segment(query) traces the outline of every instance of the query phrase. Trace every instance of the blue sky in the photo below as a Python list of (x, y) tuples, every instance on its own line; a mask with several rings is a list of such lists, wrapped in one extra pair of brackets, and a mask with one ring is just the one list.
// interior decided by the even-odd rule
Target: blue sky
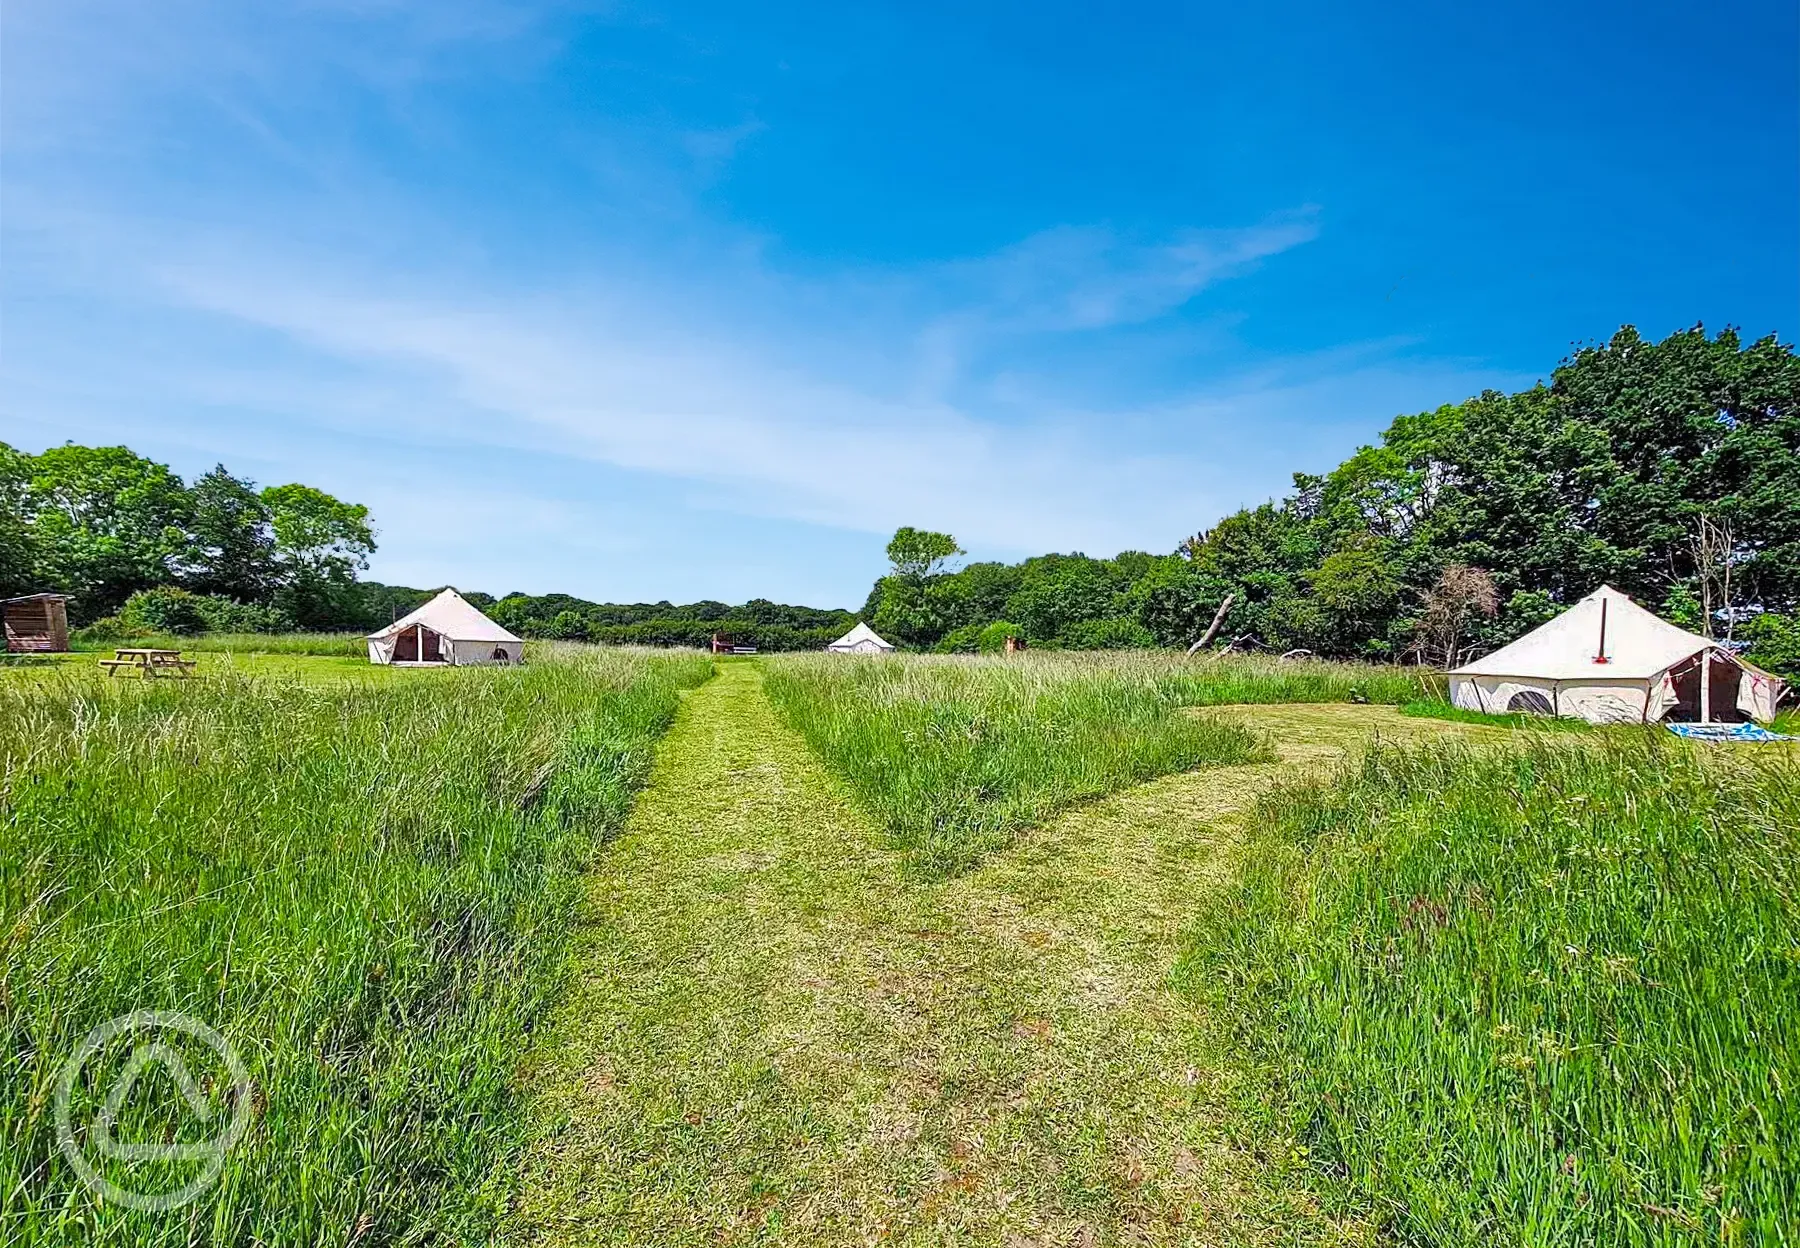
[(33, 451), (64, 440), (127, 444), (191, 476), (219, 460), (265, 484), (301, 480), (373, 507), (381, 539), (370, 575), (401, 583), (635, 600), (766, 597), (821, 605), (860, 604), (897, 524), (949, 529), (978, 557), (1169, 548), (1232, 509), (1282, 494), (1293, 470), (1325, 470), (1399, 414), (1540, 378), (1571, 348), (1631, 322), (1654, 336), (1699, 321), (1792, 338), (1800, 315), (1800, 29), (1791, 3), (1743, 3), (1727, 15), (1658, 4), (1086, 6), (615, 4), (8, 0), (0, 38), (0, 438)]

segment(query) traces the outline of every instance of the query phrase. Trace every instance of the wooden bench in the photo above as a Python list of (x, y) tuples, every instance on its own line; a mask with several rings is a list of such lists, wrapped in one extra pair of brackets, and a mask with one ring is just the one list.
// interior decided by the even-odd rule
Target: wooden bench
[(142, 678), (157, 678), (168, 675), (186, 678), (197, 665), (197, 661), (181, 659), (181, 651), (145, 648), (123, 648), (115, 650), (114, 659), (100, 660), (99, 665), (107, 670), (108, 677), (117, 676), (121, 670), (135, 671)]

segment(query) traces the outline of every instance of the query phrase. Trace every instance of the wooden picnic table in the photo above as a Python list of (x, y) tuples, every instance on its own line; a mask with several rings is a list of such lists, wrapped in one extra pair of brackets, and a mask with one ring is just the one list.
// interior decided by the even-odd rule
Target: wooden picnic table
[(109, 677), (118, 675), (121, 670), (136, 671), (142, 679), (172, 675), (185, 678), (197, 665), (197, 660), (182, 660), (180, 650), (149, 648), (117, 648), (113, 660), (100, 660), (100, 666), (107, 669)]

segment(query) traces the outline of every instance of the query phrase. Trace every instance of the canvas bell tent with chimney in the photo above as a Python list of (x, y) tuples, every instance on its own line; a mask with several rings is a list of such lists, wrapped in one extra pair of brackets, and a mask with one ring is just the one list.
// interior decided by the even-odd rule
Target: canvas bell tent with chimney
[(895, 651), (895, 647), (883, 639), (866, 624), (859, 621), (850, 631), (826, 647), (828, 652), (839, 653), (887, 653)]
[(1665, 622), (1613, 588), (1604, 585), (1552, 620), (1501, 649), (1449, 673), (1452, 703), (1459, 708), (1495, 714), (1526, 712), (1584, 719), (1596, 723), (1637, 722), (1766, 722), (1772, 719), (1784, 688), (1783, 681), (1748, 664), (1716, 642)]
[(371, 663), (404, 666), (458, 666), (518, 663), (522, 656), (523, 640), (494, 622), (449, 587), (424, 605), (367, 638)]

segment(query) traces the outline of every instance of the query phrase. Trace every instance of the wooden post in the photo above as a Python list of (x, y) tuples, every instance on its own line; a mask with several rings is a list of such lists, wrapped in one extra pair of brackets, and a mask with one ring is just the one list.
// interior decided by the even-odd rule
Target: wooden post
[(1710, 723), (1710, 686), (1711, 652), (1707, 651), (1702, 654), (1701, 662), (1700, 695), (1700, 712), (1699, 723), (1704, 724)]

